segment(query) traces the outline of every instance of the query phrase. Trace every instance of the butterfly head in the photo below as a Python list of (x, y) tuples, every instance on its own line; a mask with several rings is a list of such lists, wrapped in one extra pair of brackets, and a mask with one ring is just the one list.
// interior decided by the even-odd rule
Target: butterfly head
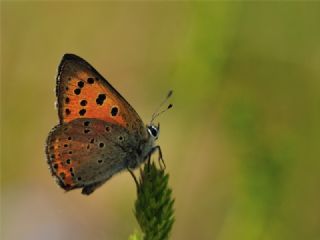
[(160, 131), (160, 126), (159, 122), (157, 126), (151, 123), (150, 125), (147, 125), (147, 128), (149, 135), (154, 141), (158, 139)]

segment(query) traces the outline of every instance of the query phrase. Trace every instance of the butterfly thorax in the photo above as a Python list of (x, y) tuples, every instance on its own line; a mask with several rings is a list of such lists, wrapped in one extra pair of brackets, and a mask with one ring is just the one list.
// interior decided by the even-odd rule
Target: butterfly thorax
[(152, 152), (154, 147), (155, 147), (155, 141), (157, 140), (159, 132), (159, 130), (156, 126), (152, 125), (147, 125), (145, 129), (146, 129), (146, 131), (145, 138), (142, 139), (139, 144), (136, 150), (136, 160), (131, 162), (129, 167), (135, 168), (139, 166), (141, 164), (146, 161)]

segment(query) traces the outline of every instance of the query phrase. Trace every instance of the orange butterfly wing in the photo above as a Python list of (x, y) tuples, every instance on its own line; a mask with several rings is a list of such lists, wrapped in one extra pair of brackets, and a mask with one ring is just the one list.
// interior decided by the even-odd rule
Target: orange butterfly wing
[(65, 54), (63, 57), (58, 70), (56, 94), (58, 99), (58, 107), (60, 123), (70, 122), (71, 121), (78, 118), (94, 118), (103, 120), (109, 122), (118, 124), (126, 128), (129, 132), (145, 136), (146, 132), (145, 127), (141, 119), (134, 109), (130, 105), (91, 65), (81, 58), (73, 54)]

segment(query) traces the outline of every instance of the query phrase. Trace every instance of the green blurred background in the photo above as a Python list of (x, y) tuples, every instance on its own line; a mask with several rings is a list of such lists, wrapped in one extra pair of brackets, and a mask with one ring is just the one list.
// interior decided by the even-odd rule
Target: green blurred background
[(2, 157), (1, 172), (2, 180), (1, 233), (4, 240), (65, 239), (126, 239), (138, 227), (133, 214), (133, 205), (135, 198), (135, 185), (127, 171), (119, 174), (89, 197), (82, 196), (79, 191), (64, 193), (54, 182), (47, 168), (44, 151), (46, 135), (58, 121), (54, 91), (57, 66), (64, 53), (74, 53), (86, 59), (122, 93), (146, 122), (170, 88), (174, 90), (174, 109), (161, 116), (161, 135), (159, 141), (163, 151), (175, 199), (176, 219), (171, 239), (260, 240), (306, 239), (320, 240), (320, 27), (320, 3), (280, 3), (208, 2), (204, 3), (160, 2), (62, 2), (1, 2), (1, 103)]

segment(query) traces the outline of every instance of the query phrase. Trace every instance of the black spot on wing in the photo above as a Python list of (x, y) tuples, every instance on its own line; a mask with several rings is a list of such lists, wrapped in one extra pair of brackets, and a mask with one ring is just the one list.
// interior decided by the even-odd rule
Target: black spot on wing
[(87, 79), (87, 81), (89, 84), (93, 84), (94, 83), (94, 79), (90, 77), (90, 78)]
[(115, 106), (111, 108), (111, 114), (112, 116), (116, 116), (118, 113), (118, 107)]
[(97, 98), (96, 97), (96, 102), (98, 105), (102, 105), (106, 98), (106, 94), (99, 94)]
[(80, 88), (76, 88), (74, 91), (75, 94), (78, 95), (81, 93), (81, 89)]

